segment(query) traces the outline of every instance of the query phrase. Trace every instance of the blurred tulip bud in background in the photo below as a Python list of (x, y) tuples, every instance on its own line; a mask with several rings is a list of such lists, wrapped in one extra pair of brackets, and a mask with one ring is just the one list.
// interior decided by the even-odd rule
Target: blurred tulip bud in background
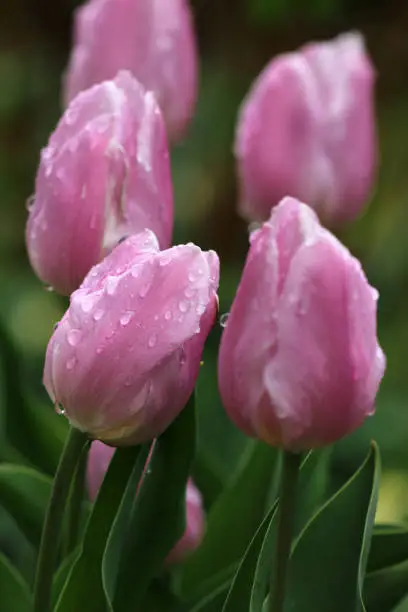
[(375, 397), (385, 369), (385, 357), (378, 343), (376, 330), (377, 292), (368, 283), (360, 264), (334, 236), (320, 225), (317, 217), (310, 207), (292, 198), (285, 198), (274, 210), (269, 221), (251, 235), (251, 244), (242, 276), (221, 341), (219, 360), (219, 386), (223, 402), (229, 416), (246, 434), (291, 451), (299, 451), (330, 444), (356, 429), (374, 410)]
[(115, 80), (102, 83), (78, 95), (67, 109), (42, 153), (36, 180), (34, 200), (30, 208), (26, 232), (27, 249), (32, 266), (41, 280), (63, 294), (68, 294), (77, 289), (90, 268), (94, 265), (122, 239), (128, 235), (148, 228), (154, 231), (163, 249), (171, 243), (173, 220), (173, 199), (168, 149), (164, 123), (153, 94), (148, 92), (127, 72), (121, 72)]
[(75, 12), (73, 49), (65, 77), (64, 97), (67, 104), (82, 90), (107, 79), (113, 79), (120, 70), (127, 69), (149, 90), (154, 92), (164, 114), (170, 140), (175, 141), (182, 136), (194, 112), (197, 89), (197, 52), (191, 12), (187, 0), (90, 0)]
[[(205, 518), (201, 494), (190, 477), (188, 481), (186, 489), (186, 526), (184, 534), (174, 547), (170, 552), (166, 560), (168, 564), (179, 563), (198, 547), (202, 540), (205, 528)], [(99, 441), (94, 441), (91, 446), (88, 456), (87, 473), (87, 485), (90, 499), (95, 500), (115, 450), (114, 448), (106, 445)]]
[(372, 192), (377, 166), (377, 150), (374, 103), (374, 69), (366, 52), (363, 39), (358, 33), (346, 33), (328, 42), (307, 44), (297, 52), (283, 54), (273, 59), (257, 79), (243, 104), (238, 121), (235, 147), (241, 190), (240, 210), (249, 221), (266, 221), (272, 208), (286, 195), (300, 198), (314, 208), (323, 222), (332, 225), (352, 220), (360, 214)]
[(91, 270), (80, 287), (71, 297), (70, 306), (54, 332), (47, 349), (44, 376), (44, 382), (50, 396), (62, 409), (72, 425), (98, 439), (118, 446), (137, 444), (158, 436), (183, 409), (193, 391), (198, 374), (203, 346), (216, 316), (219, 261), (214, 251), (204, 252), (192, 244), (177, 246), (161, 252), (154, 234), (147, 230), (122, 242), (98, 265)]

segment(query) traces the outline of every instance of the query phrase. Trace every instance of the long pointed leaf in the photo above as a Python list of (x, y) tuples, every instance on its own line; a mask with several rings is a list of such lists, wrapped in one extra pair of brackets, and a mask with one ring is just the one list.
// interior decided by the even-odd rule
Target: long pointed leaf
[(277, 451), (262, 443), (252, 443), (244, 459), (243, 464), (232, 484), (223, 493), (214, 505), (208, 518), (206, 534), (201, 545), (184, 566), (180, 586), (184, 596), (191, 597), (201, 592), (206, 592), (214, 577), (230, 566), (239, 562), (259, 524), (265, 515), (266, 510), (277, 462)]
[(1, 609), (5, 612), (31, 612), (32, 605), (30, 592), (28, 587), (21, 576), (8, 560), (7, 558), (0, 553), (0, 601)]
[(41, 537), (42, 527), (49, 498), (51, 493), (52, 483), (50, 478), (29, 467), (3, 463), (0, 467), (0, 504), (13, 518), (28, 541), (32, 543), (34, 547), (38, 547)]
[(81, 610), (86, 602), (86, 612), (104, 612), (108, 606), (102, 583), (102, 573), (101, 568), (104, 551), (111, 527), (123, 495), (128, 480), (138, 459), (139, 447), (134, 447), (117, 450), (111, 462), (94, 505), (86, 527), (81, 551), (74, 563), (56, 606), (55, 612), (72, 612), (76, 610)]
[(308, 524), (298, 540), (293, 552), (290, 564), (287, 596), (285, 612), (304, 612), (305, 601), (312, 612), (339, 612), (363, 610), (360, 597), (360, 575), (366, 554), (374, 510), (376, 494), (375, 490), (378, 485), (379, 456), (377, 447), (373, 445), (367, 458), (350, 480), (321, 509)]
[[(195, 398), (193, 394), (184, 410), (163, 434), (156, 440), (150, 460), (142, 481), (135, 503), (133, 513), (125, 541), (118, 574), (113, 609), (117, 612), (132, 612), (137, 609), (154, 577), (162, 567), (167, 554), (184, 532), (185, 528), (185, 501), (186, 487), (195, 451), (196, 426), (195, 417)], [(113, 544), (114, 535), (109, 541), (111, 547)]]

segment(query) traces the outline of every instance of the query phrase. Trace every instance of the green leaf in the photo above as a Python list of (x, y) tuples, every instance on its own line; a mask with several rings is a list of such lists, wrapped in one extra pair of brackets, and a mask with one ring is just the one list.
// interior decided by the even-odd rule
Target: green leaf
[(5, 612), (31, 612), (32, 603), (29, 588), (21, 576), (8, 560), (7, 558), (0, 553), (0, 593), (1, 609)]
[[(297, 490), (297, 500), (295, 512), (293, 531), (293, 540), (297, 537), (306, 524), (321, 505), (326, 501), (329, 489), (328, 477), (331, 452), (330, 448), (311, 452), (306, 457), (301, 466), (300, 475)], [(262, 608), (270, 581), (270, 577), (273, 570), (273, 561), (277, 531), (277, 513), (274, 513), (266, 534), (257, 563), (255, 574), (248, 604), (251, 612), (256, 612)], [(246, 602), (250, 593), (246, 593)]]
[(223, 603), (228, 592), (230, 584), (230, 579), (228, 581), (218, 585), (215, 589), (194, 604), (186, 606), (182, 608), (183, 612), (220, 612), (222, 609)]
[(269, 526), (276, 512), (277, 502), (264, 519), (255, 534), (240, 563), (223, 606), (222, 612), (247, 612), (249, 607), (252, 581), (255, 571), (260, 550)]
[(265, 515), (268, 501), (270, 497), (272, 482), (277, 463), (277, 451), (262, 443), (252, 443), (233, 482), (222, 494), (212, 508), (208, 517), (206, 533), (201, 545), (185, 564), (181, 578), (181, 589), (183, 596), (193, 597), (202, 592), (208, 592), (208, 586), (220, 572), (231, 566), (235, 567), (245, 551), (259, 524)]
[(29, 467), (2, 463), (0, 467), (0, 504), (12, 517), (28, 540), (34, 547), (38, 547), (41, 537), (43, 522), (48, 502), (51, 494), (52, 482), (50, 478)]
[(115, 591), (118, 572), (125, 541), (127, 537), (128, 530), (137, 490), (145, 468), (147, 459), (149, 454), (150, 444), (146, 444), (141, 447), (138, 458), (129, 479), (118, 510), (112, 525), (110, 531), (102, 561), (102, 581), (109, 609), (113, 612), (113, 602)]
[(366, 576), (364, 587), (364, 600), (367, 612), (391, 612), (395, 607), (408, 593), (408, 561), (394, 566), (385, 568), (371, 573)]
[(292, 612), (304, 612), (305, 601), (312, 612), (339, 612), (364, 610), (361, 600), (361, 582), (365, 567), (375, 509), (379, 477), (379, 455), (377, 447), (373, 445), (367, 458), (350, 480), (324, 505), (308, 524), (295, 544), (290, 564), (287, 595), (285, 610)]
[(54, 609), (57, 603), (64, 586), (67, 581), (72, 568), (81, 551), (81, 547), (79, 546), (67, 556), (63, 560), (61, 564), (58, 568), (54, 576), (53, 582), (52, 593), (52, 599), (53, 605), (52, 609)]
[(196, 429), (195, 420), (195, 398), (193, 394), (184, 410), (163, 434), (156, 440), (151, 457), (136, 498), (118, 572), (114, 605), (115, 612), (133, 611), (137, 609), (154, 577), (162, 567), (166, 556), (185, 530), (185, 503), (186, 487), (195, 450)]
[[(256, 533), (234, 577), (225, 606), (225, 610), (232, 612), (233, 610), (245, 612), (249, 610), (258, 610), (262, 607), (272, 567), (272, 560), (276, 527), (275, 522), (276, 514), (274, 507)], [(326, 474), (328, 467), (329, 450), (311, 452), (302, 463), (298, 488), (298, 501), (295, 518), (294, 533), (298, 533), (315, 510), (325, 499), (327, 492)]]
[(102, 573), (101, 568), (104, 551), (112, 523), (115, 517), (127, 483), (139, 455), (139, 447), (132, 447), (117, 450), (111, 462), (94, 505), (86, 527), (81, 551), (72, 567), (54, 612), (71, 612), (81, 609), (86, 601), (86, 612), (104, 612), (107, 608), (107, 603), (102, 583)]
[(403, 526), (385, 526), (377, 525), (374, 528), (370, 551), (367, 566), (367, 571), (371, 572), (385, 568), (389, 566), (396, 565), (404, 561), (408, 560), (408, 532)]
[(50, 404), (46, 406), (40, 403), (34, 405), (30, 404), (25, 393), (26, 385), (24, 373), (22, 369), (20, 357), (9, 333), (0, 318), (0, 353), (4, 393), (5, 415), (5, 430), (7, 442), (13, 446), (30, 463), (51, 475), (55, 472), (68, 429), (68, 421), (64, 418), (57, 415)]

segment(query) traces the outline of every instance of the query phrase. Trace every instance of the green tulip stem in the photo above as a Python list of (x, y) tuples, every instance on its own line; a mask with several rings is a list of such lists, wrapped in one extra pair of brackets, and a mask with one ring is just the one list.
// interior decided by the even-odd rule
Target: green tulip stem
[(51, 605), (52, 584), (59, 544), (59, 537), (61, 533), (64, 513), (72, 479), (75, 473), (79, 458), (87, 438), (86, 434), (76, 429), (71, 427), (66, 440), (55, 476), (43, 528), (37, 563), (34, 592), (34, 603), (33, 612), (49, 612)]
[(269, 601), (269, 612), (283, 612), (284, 608), (287, 579), (289, 561), (291, 549), (297, 485), (301, 460), (301, 454), (284, 451), (280, 489), (280, 495), (278, 511), (278, 531), (274, 563), (271, 581)]

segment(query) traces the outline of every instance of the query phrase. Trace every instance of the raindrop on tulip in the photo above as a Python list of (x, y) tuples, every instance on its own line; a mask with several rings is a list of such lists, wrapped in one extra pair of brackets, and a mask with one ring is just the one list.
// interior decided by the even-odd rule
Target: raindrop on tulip
[[(67, 335), (67, 339), (68, 343), (72, 346), (77, 346), (82, 336), (81, 331), (77, 329), (72, 329), (68, 331)], [(68, 363), (67, 366), (68, 368)]]
[(157, 338), (156, 334), (152, 334), (149, 339), (148, 342), (148, 344), (149, 348), (153, 348), (156, 344), (157, 342)]
[(224, 328), (227, 326), (229, 317), (230, 316), (229, 313), (225, 313), (221, 315), (219, 321), (220, 326)]
[(56, 414), (60, 415), (64, 415), (65, 411), (63, 407), (57, 402), (56, 402), (54, 406), (54, 407)]
[(125, 326), (129, 324), (132, 318), (133, 314), (133, 312), (132, 311), (128, 311), (121, 316), (120, 320), (120, 324), (123, 326)]
[(30, 211), (33, 206), (35, 202), (35, 195), (31, 195), (26, 201), (26, 210), (29, 211)]
[(103, 317), (104, 313), (104, 312), (101, 308), (97, 309), (93, 315), (93, 317), (95, 321), (98, 321)]
[(77, 362), (77, 360), (74, 356), (67, 361), (67, 362), (66, 366), (67, 370), (72, 370), (75, 366)]
[(181, 301), (179, 304), (179, 310), (184, 313), (188, 311), (188, 302), (184, 301)]

